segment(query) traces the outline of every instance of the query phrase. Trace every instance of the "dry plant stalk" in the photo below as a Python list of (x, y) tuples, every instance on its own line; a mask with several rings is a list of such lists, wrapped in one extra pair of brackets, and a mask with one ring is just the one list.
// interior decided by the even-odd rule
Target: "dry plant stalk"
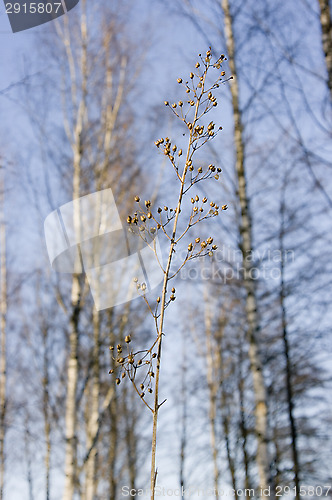
[[(152, 248), (164, 274), (161, 292), (154, 305), (145, 295), (146, 285), (135, 280), (137, 285), (154, 320), (157, 337), (148, 349), (135, 352), (130, 348), (131, 336), (127, 335), (125, 339), (126, 348), (120, 344), (109, 348), (117, 353), (113, 356), (118, 369), (111, 369), (110, 373), (117, 373), (116, 383), (119, 385), (121, 381), (127, 375), (144, 404), (149, 408), (153, 417), (151, 471), (151, 500), (154, 500), (157, 474), (156, 465), (157, 428), (159, 409), (166, 400), (159, 402), (159, 385), (164, 321), (166, 308), (175, 300), (175, 287), (168, 293), (169, 282), (174, 279), (187, 262), (195, 258), (213, 254), (217, 248), (211, 236), (204, 241), (198, 236), (187, 246), (186, 255), (174, 271), (171, 267), (175, 248), (190, 230), (200, 222), (219, 215), (220, 208), (212, 200), (209, 204), (206, 196), (201, 199), (197, 194), (192, 197), (189, 211), (182, 210), (185, 196), (198, 182), (213, 178), (217, 180), (222, 169), (211, 164), (207, 166), (194, 166), (193, 157), (197, 151), (216, 136), (221, 127), (216, 127), (213, 121), (204, 125), (204, 118), (217, 104), (217, 100), (213, 93), (224, 82), (225, 71), (220, 71), (222, 63), (226, 58), (222, 54), (215, 63), (211, 63), (212, 54), (210, 47), (205, 56), (199, 55), (199, 61), (195, 66), (195, 71), (190, 73), (188, 81), (184, 82), (181, 77), (177, 80), (185, 89), (187, 100), (171, 104), (165, 100), (165, 104), (182, 121), (189, 133), (188, 143), (184, 163), (182, 159), (183, 151), (167, 137), (155, 141), (156, 147), (163, 150), (163, 154), (167, 157), (175, 172), (179, 188), (176, 207), (174, 209), (167, 206), (157, 208), (154, 214), (150, 200), (145, 201), (143, 206), (138, 195), (134, 198), (140, 208), (127, 219), (130, 231), (135, 232)], [(169, 244), (166, 266), (162, 266), (156, 250), (155, 239), (156, 233), (161, 233)], [(218, 71), (218, 77), (210, 86), (207, 81), (207, 74), (212, 69)], [(187, 216), (186, 228), (179, 233), (179, 222), (181, 212), (181, 222)], [(223, 205), (220, 210), (226, 210), (228, 205)], [(136, 378), (143, 373), (139, 383)], [(180, 171), (181, 160), (184, 165)], [(127, 352), (123, 353), (124, 347)]]

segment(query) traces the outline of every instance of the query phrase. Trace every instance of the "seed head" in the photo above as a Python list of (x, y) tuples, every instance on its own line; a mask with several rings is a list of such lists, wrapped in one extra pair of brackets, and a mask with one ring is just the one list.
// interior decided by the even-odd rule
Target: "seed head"
[(128, 357), (128, 362), (129, 364), (133, 364), (134, 362), (134, 356), (131, 354), (129, 354)]

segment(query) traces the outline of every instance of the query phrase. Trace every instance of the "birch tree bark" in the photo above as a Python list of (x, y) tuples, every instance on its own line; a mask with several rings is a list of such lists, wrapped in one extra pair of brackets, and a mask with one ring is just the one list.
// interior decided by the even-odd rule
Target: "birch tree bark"
[[(76, 403), (79, 366), (78, 359), (79, 337), (79, 320), (81, 309), (82, 284), (80, 278), (80, 274), (75, 273), (72, 280), (71, 295), (71, 310), (69, 342), (69, 356), (67, 372), (67, 383), (65, 429), (66, 442), (65, 461), (65, 484), (63, 496), (63, 500), (73, 500), (77, 481), (77, 459), (76, 455), (77, 441), (77, 414)], [(83, 129), (87, 119), (87, 107), (86, 103), (88, 70), (87, 65), (87, 34), (86, 1), (82, 0), (82, 10), (80, 27), (81, 41), (80, 67), (81, 81), (80, 97), (78, 94), (75, 76), (75, 66), (70, 45), (70, 36), (68, 24), (65, 24), (64, 31), (62, 35), (67, 54), (71, 77), (71, 93), (74, 107), (77, 111), (73, 134), (69, 136), (73, 153), (73, 200), (80, 198), (81, 166), (84, 146), (82, 136)], [(81, 226), (79, 205), (74, 211), (74, 227), (77, 234), (77, 241), (80, 241)], [(82, 267), (78, 256), (75, 263), (75, 269)]]
[(237, 194), (240, 205), (240, 217), (239, 221), (240, 239), (240, 249), (242, 254), (244, 273), (244, 282), (246, 293), (247, 338), (249, 346), (249, 359), (255, 397), (255, 432), (257, 440), (257, 452), (256, 456), (260, 485), (265, 490), (269, 485), (268, 429), (267, 420), (267, 400), (262, 368), (258, 350), (258, 338), (259, 326), (257, 314), (257, 300), (255, 292), (255, 284), (251, 274), (252, 264), (251, 256), (253, 251), (252, 240), (252, 231), (244, 159), (245, 155), (241, 112), (239, 102), (239, 89), (237, 81), (236, 52), (233, 30), (233, 23), (228, 0), (222, 0), (222, 7), (224, 15), (225, 32), (230, 70), (234, 78), (230, 87), (231, 91), (234, 122), (234, 136), (236, 156)]

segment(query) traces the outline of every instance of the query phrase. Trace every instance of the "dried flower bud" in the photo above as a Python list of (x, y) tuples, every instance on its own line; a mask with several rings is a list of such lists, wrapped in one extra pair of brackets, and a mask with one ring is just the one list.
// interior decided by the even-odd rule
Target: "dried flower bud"
[(207, 198), (205, 196), (202, 200), (203, 203), (206, 203), (207, 202)]
[(182, 149), (180, 149), (178, 153), (178, 156), (181, 156), (182, 154)]
[(114, 346), (110, 346), (109, 348), (112, 352), (114, 350)]
[(159, 212), (157, 213), (161, 213), (162, 212), (162, 208), (159, 207), (157, 211)]
[(152, 216), (151, 212), (148, 212), (147, 214), (147, 218), (150, 219), (152, 218)]
[(201, 67), (200, 66), (199, 62), (197, 62), (195, 66), (197, 68)]
[(126, 374), (127, 373), (123, 372), (122, 373), (121, 377), (124, 378), (125, 378)]
[(228, 206), (226, 205), (224, 205), (220, 208), (222, 208), (222, 210), (227, 210)]
[(182, 82), (182, 78), (178, 78), (177, 81), (180, 85)]
[(121, 358), (117, 358), (117, 362), (121, 364), (125, 362), (123, 361), (125, 361), (123, 357), (119, 357)]
[(171, 293), (175, 293), (175, 288), (173, 286), (171, 291), (173, 292)]
[(193, 248), (193, 246), (191, 242), (188, 246), (188, 251), (191, 252)]
[(176, 297), (175, 297), (173, 293), (170, 297), (170, 300), (173, 301), (174, 301)]
[(164, 101), (165, 106), (169, 106), (169, 102), (168, 101)]
[(216, 250), (217, 249), (217, 245), (214, 244), (212, 247), (212, 250)]
[(190, 78), (193, 79), (194, 77), (194, 75), (191, 71), (190, 76)]
[(183, 106), (183, 102), (180, 100), (178, 103), (178, 104), (181, 108)]
[(141, 390), (145, 389), (144, 388), (144, 384), (143, 383), (141, 384), (140, 385)]
[(137, 365), (141, 365), (142, 364), (142, 360), (140, 358), (137, 363)]
[(158, 302), (156, 303), (160, 303), (160, 299), (161, 301), (160, 297), (157, 297), (156, 301)]
[(164, 206), (164, 210), (167, 211), (168, 211), (168, 207), (166, 206)]
[(200, 242), (200, 238), (198, 236), (195, 240), (196, 243), (198, 244)]
[(122, 348), (121, 344), (118, 344), (117, 346), (117, 350), (120, 354), (122, 352)]
[(204, 240), (203, 242), (202, 240), (201, 245), (202, 248), (206, 248), (207, 244)]
[(139, 196), (135, 196), (135, 200), (134, 198), (135, 202), (139, 202), (140, 201), (140, 197)]
[(152, 388), (148, 388), (148, 392), (151, 393), (153, 392)]
[(219, 175), (217, 174), (213, 177), (217, 180), (219, 180)]
[(133, 364), (134, 362), (134, 357), (131, 353), (129, 356), (128, 354), (128, 362), (129, 364)]
[(152, 355), (152, 358), (156, 358), (157, 356), (156, 352), (155, 354), (154, 352)]
[(120, 383), (120, 378), (116, 378), (116, 384), (119, 385)]
[(199, 197), (197, 194), (195, 197), (195, 201), (198, 202), (199, 201)]
[(114, 373), (114, 369), (110, 369), (112, 370), (109, 370), (109, 374), (113, 374)]
[(132, 342), (131, 341), (131, 336), (129, 335), (128, 334), (125, 338), (125, 342), (128, 343)]
[(203, 170), (202, 167), (199, 167), (198, 169), (198, 173), (202, 173)]
[(175, 104), (174, 102), (172, 105), (172, 108), (176, 108), (177, 106), (176, 102)]

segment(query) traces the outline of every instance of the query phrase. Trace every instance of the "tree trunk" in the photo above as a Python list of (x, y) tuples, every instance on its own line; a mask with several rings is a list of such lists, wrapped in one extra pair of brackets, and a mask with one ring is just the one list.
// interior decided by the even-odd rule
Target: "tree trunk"
[(252, 231), (246, 181), (244, 159), (244, 146), (242, 120), (239, 104), (239, 92), (235, 60), (236, 52), (233, 31), (232, 17), (230, 12), (228, 0), (222, 0), (222, 8), (224, 13), (225, 31), (230, 70), (234, 78), (231, 88), (234, 122), (234, 133), (236, 153), (236, 168), (238, 187), (238, 197), (240, 204), (240, 235), (241, 239), (240, 248), (243, 257), (244, 279), (246, 295), (247, 338), (249, 346), (249, 358), (255, 398), (255, 432), (257, 440), (257, 452), (256, 456), (260, 485), (264, 489), (269, 486), (269, 459), (268, 454), (267, 401), (261, 362), (259, 358), (257, 334), (259, 330), (257, 314), (257, 303), (255, 291), (255, 284), (251, 274), (252, 266), (251, 256), (252, 252)]
[(99, 411), (100, 389), (100, 365), (99, 361), (100, 329), (100, 313), (94, 307), (93, 312), (94, 345), (93, 354), (93, 364), (92, 387), (91, 411), (89, 416), (87, 446), (90, 451), (86, 466), (86, 500), (94, 500), (97, 492), (97, 438), (99, 427)]
[(44, 421), (45, 443), (46, 447), (45, 456), (45, 471), (46, 477), (45, 486), (46, 496), (46, 500), (50, 500), (50, 468), (51, 446), (51, 425), (49, 413), (49, 374), (48, 370), (49, 364), (47, 340), (48, 338), (48, 328), (43, 326), (43, 354), (44, 358), (43, 375), (43, 411)]
[[(220, 381), (216, 374), (221, 368), (221, 364), (222, 362), (219, 355), (219, 350), (212, 342), (212, 333), (211, 316), (209, 308), (209, 295), (206, 287), (204, 287), (204, 301), (205, 305), (204, 310), (205, 333), (207, 368), (207, 381), (208, 385), (209, 407), (210, 439), (213, 463), (213, 475), (215, 496), (216, 500), (220, 499), (218, 495), (220, 474), (218, 463), (218, 454), (217, 439), (216, 424), (217, 402), (217, 393)], [(219, 356), (216, 361), (215, 356)]]
[(296, 500), (300, 500), (299, 460), (298, 447), (298, 439), (297, 428), (294, 413), (294, 400), (292, 380), (292, 367), (289, 346), (287, 321), (285, 300), (286, 296), (285, 283), (285, 272), (284, 249), (283, 239), (284, 237), (284, 205), (282, 202), (281, 211), (281, 222), (280, 245), (281, 262), (280, 263), (280, 292), (279, 296), (281, 312), (283, 348), (283, 353), (286, 364), (286, 382), (287, 402), (289, 422), (290, 424), (293, 465), (294, 477), (294, 483), (296, 490), (295, 496)]
[(245, 418), (244, 393), (244, 378), (242, 373), (243, 359), (243, 352), (240, 346), (238, 378), (239, 401), (240, 407), (240, 433), (242, 440), (242, 449), (243, 461), (245, 477), (245, 488), (249, 490), (251, 487), (251, 483), (249, 469), (249, 458), (247, 448), (248, 435), (248, 431)]
[[(77, 415), (76, 402), (79, 365), (78, 360), (79, 334), (79, 318), (81, 310), (80, 304), (82, 289), (79, 274), (74, 274), (72, 282), (71, 299), (71, 307), (72, 313), (70, 321), (69, 352), (67, 379), (66, 413), (65, 420), (66, 445), (65, 464), (65, 484), (63, 500), (73, 500), (77, 479), (77, 460), (76, 456), (77, 440)], [(81, 86), (81, 99), (78, 105), (77, 110), (76, 122), (74, 129), (74, 139), (72, 143), (73, 157), (73, 200), (79, 199), (80, 195), (81, 171), (81, 165), (83, 153), (83, 147), (82, 134), (87, 116), (86, 104), (87, 88), (87, 31), (86, 8), (86, 0), (82, 0), (81, 31), (82, 44), (81, 53), (80, 68), (82, 81)], [(79, 206), (75, 206), (73, 217), (74, 217), (74, 226), (77, 236), (75, 241), (80, 241), (81, 228), (80, 211)], [(72, 81), (72, 92), (73, 106), (77, 101), (76, 82)], [(78, 256), (75, 263), (76, 270), (81, 268), (80, 255)], [(68, 42), (70, 46), (70, 33), (67, 31), (65, 43), (68, 51)], [(72, 65), (70, 55), (68, 55), (69, 64)], [(71, 74), (75, 74), (74, 68), (72, 68)]]
[[(116, 460), (118, 444), (118, 422), (119, 414), (118, 410), (119, 402), (116, 389), (110, 404), (109, 409), (110, 433), (110, 442), (108, 452), (108, 468), (109, 472), (108, 476), (109, 482), (109, 499), (112, 500), (116, 498), (117, 489)], [(109, 332), (109, 344), (114, 345), (116, 341), (113, 329), (113, 312), (111, 308), (108, 313), (109, 315), (109, 322), (108, 326)], [(110, 363), (111, 369), (116, 370), (116, 363), (112, 355), (112, 351), (110, 351)], [(112, 384), (116, 384), (114, 380)]]
[[(6, 424), (5, 420), (6, 414), (6, 326), (7, 304), (7, 280), (6, 257), (6, 233), (4, 209), (4, 182), (2, 177), (0, 185), (0, 338), (1, 351), (0, 356), (0, 500), (3, 500), (4, 496), (5, 453), (5, 434)], [(1, 177), (4, 173), (3, 168), (0, 172)]]
[(329, 0), (318, 0), (319, 4), (320, 14), (320, 20), (322, 36), (322, 46), (324, 53), (328, 77), (327, 83), (329, 88), (332, 100), (332, 29), (331, 14), (330, 9)]

